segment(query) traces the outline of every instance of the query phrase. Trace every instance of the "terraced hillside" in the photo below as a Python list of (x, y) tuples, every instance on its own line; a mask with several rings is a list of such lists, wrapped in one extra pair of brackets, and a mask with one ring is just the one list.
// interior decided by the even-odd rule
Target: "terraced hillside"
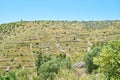
[(82, 57), (87, 51), (96, 46), (100, 46), (109, 41), (113, 41), (117, 39), (120, 35), (120, 21), (118, 20), (114, 21), (87, 21), (89, 22), (84, 21), (80, 22), (74, 21), (24, 21), (12, 23), (5, 24), (1, 24), (0, 27), (0, 71), (4, 71), (10, 68), (10, 69), (14, 68), (29, 68), (34, 69), (35, 67), (34, 63), (34, 59), (36, 55), (34, 52), (40, 50), (45, 54), (49, 54), (53, 55), (53, 56), (62, 52), (66, 53), (67, 55), (71, 57), (73, 63), (78, 61), (82, 60)]

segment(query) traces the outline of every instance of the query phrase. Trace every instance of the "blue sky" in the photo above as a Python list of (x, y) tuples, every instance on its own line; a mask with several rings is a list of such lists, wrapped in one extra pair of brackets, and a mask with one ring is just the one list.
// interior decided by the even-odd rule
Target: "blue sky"
[(86, 20), (84, 21), (93, 20), (120, 20), (120, 0), (1, 0), (0, 3), (0, 23), (5, 23), (18, 21), (23, 20), (57, 20), (79, 20), (77, 21)]

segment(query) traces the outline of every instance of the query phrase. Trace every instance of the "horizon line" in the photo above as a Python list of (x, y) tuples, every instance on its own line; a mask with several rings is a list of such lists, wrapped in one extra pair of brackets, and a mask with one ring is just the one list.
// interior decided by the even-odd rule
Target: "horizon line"
[(119, 21), (120, 19), (106, 19), (94, 20), (73, 20), (75, 19), (71, 20), (63, 19), (65, 20), (60, 19), (62, 20), (58, 19), (59, 20), (55, 19), (39, 19), (33, 20), (29, 20), (19, 19), (21, 20), (12, 21), (4, 22), (0, 22), (0, 26), (2, 24), (7, 24), (11, 23), (22, 22), (22, 21), (25, 22), (23, 21), (28, 22), (41, 21), (66, 21), (70, 22), (75, 21), (79, 22), (86, 21), (86, 22), (93, 21)]

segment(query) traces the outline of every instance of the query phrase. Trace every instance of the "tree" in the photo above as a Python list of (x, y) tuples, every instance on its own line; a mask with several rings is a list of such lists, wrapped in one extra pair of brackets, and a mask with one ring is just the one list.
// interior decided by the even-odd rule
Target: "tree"
[(99, 67), (99, 71), (105, 74), (108, 79), (108, 80), (113, 79), (111, 80), (116, 80), (120, 79), (120, 40), (112, 42), (109, 42), (109, 44), (103, 47), (102, 50), (102, 51), (99, 56), (95, 57), (94, 60), (94, 64), (98, 65)]

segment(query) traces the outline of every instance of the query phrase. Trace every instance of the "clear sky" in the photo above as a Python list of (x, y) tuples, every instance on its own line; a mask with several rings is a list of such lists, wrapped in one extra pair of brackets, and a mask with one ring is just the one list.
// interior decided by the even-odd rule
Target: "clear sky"
[(90, 20), (120, 20), (120, 0), (0, 0), (0, 23), (5, 23), (17, 21), (24, 20), (43, 20), (77, 20), (79, 21), (83, 20), (87, 21)]

